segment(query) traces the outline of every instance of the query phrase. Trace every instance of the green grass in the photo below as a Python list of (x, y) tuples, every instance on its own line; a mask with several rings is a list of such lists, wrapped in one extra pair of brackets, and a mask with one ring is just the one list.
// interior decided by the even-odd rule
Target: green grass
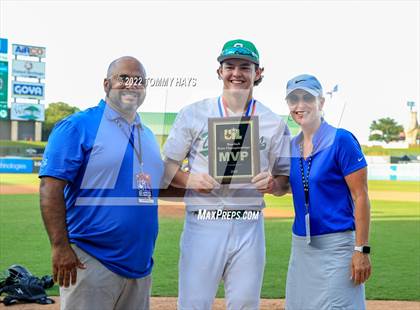
[(39, 179), (37, 174), (32, 173), (28, 174), (24, 173), (20, 174), (21, 173), (12, 174), (14, 173), (6, 174), (8, 173), (2, 174), (0, 172), (0, 185), (38, 185), (39, 183)]
[[(374, 191), (390, 191), (413, 192), (420, 192), (420, 183), (415, 181), (387, 181), (373, 180), (368, 182), (369, 190)], [(39, 179), (37, 174), (17, 174), (8, 173), (4, 174), (0, 174), (0, 184), (39, 184)]]
[(368, 185), (369, 191), (389, 191), (410, 192), (420, 192), (420, 183), (415, 181), (388, 181), (372, 180), (368, 182)]
[[(420, 183), (413, 181), (383, 181), (373, 180), (368, 182), (369, 191), (381, 191), (412, 192), (416, 192), (420, 194)], [(292, 196), (290, 194), (280, 198), (270, 195), (266, 195), (265, 198), (266, 206), (272, 208), (277, 208), (283, 210), (293, 210), (293, 201)], [(411, 206), (417, 204), (411, 202), (409, 203), (403, 202), (405, 203), (400, 203), (400, 210), (407, 210), (403, 206), (407, 204)], [(372, 203), (373, 208), (376, 204)], [(398, 209), (397, 212), (401, 212)], [(411, 208), (412, 210), (416, 208)]]
[(41, 148), (46, 146), (47, 142), (45, 141), (16, 141), (4, 140), (0, 140), (0, 146), (5, 147), (26, 147), (24, 148), (31, 147), (37, 147)]
[[(412, 192), (420, 192), (420, 183), (415, 181), (383, 181), (373, 180), (368, 182), (369, 190), (372, 191), (389, 191)], [(39, 179), (37, 174), (31, 174), (0, 174), (0, 185), (3, 184), (39, 184)], [(284, 205), (280, 202), (282, 207)]]
[(183, 219), (160, 219), (159, 224), (159, 231), (157, 243), (154, 255), (155, 266), (153, 272), (153, 290), (152, 294), (155, 296), (177, 296), (178, 274), (179, 241), (183, 226)]
[(264, 199), (267, 207), (271, 208), (275, 208), (283, 210), (293, 210), (293, 201), (292, 196), (293, 195), (289, 194), (282, 197), (278, 197), (270, 195), (266, 195)]
[(414, 220), (420, 220), (420, 206), (419, 202), (398, 202), (390, 201), (372, 200), (371, 203), (371, 214), (373, 219), (378, 220), (390, 219), (397, 220), (403, 219)]
[[(39, 195), (1, 195), (0, 201), (0, 272), (13, 264), (20, 264), (26, 267), (34, 274), (40, 276), (51, 273), (50, 262), (50, 253), (48, 237), (43, 227), (39, 207)], [(51, 292), (54, 294), (59, 294), (56, 286)]]
[[(416, 203), (380, 201), (372, 201), (372, 207), (373, 219), (371, 231), (373, 274), (366, 287), (367, 299), (420, 300), (420, 222), (419, 205)], [(40, 276), (50, 273), (50, 251), (48, 239), (42, 224), (39, 208), (38, 195), (4, 195), (0, 197), (0, 271), (12, 264), (18, 263), (25, 266), (36, 275)], [(265, 224), (266, 230), (266, 239), (267, 257), (262, 294), (263, 298), (277, 298), (284, 297), (285, 285), (290, 246), (292, 219), (268, 219)], [(159, 235), (154, 257), (155, 263), (153, 274), (153, 296), (177, 296), (177, 282), (179, 247), (179, 239), (184, 222), (180, 219), (161, 219)], [(277, 206), (290, 203), (290, 198), (272, 198), (268, 199)], [(58, 292), (56, 285), (49, 293), (57, 296)], [(220, 288), (218, 296), (223, 296)]]
[[(420, 155), (420, 146), (411, 146), (406, 149), (385, 149), (380, 146), (362, 146), (363, 154), (370, 156), (393, 156), (416, 155)], [(0, 140), (0, 146), (5, 147), (24, 147), (22, 148), (34, 147), (45, 148), (47, 141), (20, 141)], [(163, 142), (167, 137), (160, 137)]]
[(411, 145), (409, 148), (405, 149), (401, 148), (402, 149), (384, 149), (383, 147), (379, 146), (362, 146), (363, 153), (366, 155), (371, 156), (394, 156), (415, 155), (420, 155), (420, 147)]

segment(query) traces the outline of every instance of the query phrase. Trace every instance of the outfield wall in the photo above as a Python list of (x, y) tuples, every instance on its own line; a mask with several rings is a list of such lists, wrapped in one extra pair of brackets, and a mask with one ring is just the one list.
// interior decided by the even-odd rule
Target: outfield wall
[[(395, 164), (381, 163), (370, 163), (368, 167), (368, 180), (389, 180), (412, 181), (420, 181), (420, 163)], [(41, 158), (18, 158), (4, 157), (0, 159), (0, 173), (38, 173), (41, 162)]]
[(412, 181), (420, 181), (420, 163), (408, 163), (406, 164), (369, 164), (368, 169), (368, 180), (389, 180)]
[(0, 173), (38, 173), (42, 158), (24, 158), (8, 157), (0, 158)]

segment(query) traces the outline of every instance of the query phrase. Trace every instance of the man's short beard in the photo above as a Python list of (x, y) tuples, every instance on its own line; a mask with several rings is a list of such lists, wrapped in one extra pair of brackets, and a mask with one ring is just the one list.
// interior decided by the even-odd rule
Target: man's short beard
[[(139, 107), (140, 107), (144, 100), (144, 96), (141, 92), (137, 92), (128, 90), (112, 90), (112, 89), (107, 92), (107, 96), (112, 103), (122, 111), (133, 113), (136, 112)], [(129, 92), (133, 93), (137, 96), (137, 100), (131, 104), (127, 104), (123, 102), (122, 98), (123, 92)]]

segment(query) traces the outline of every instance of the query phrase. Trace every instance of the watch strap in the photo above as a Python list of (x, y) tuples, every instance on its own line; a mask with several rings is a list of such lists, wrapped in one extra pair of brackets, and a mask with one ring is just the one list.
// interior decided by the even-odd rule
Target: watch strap
[(370, 246), (356, 246), (355, 245), (354, 250), (365, 254), (369, 254), (370, 252)]

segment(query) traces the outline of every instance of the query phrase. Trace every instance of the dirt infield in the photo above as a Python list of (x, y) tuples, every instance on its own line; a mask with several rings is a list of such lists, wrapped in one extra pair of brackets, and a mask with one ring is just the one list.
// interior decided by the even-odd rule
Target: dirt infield
[(376, 200), (397, 201), (418, 202), (420, 201), (420, 191), (418, 192), (407, 192), (385, 191), (371, 191), (370, 190), (369, 195), (370, 200)]
[[(159, 200), (159, 216), (166, 218), (183, 218), (185, 211), (185, 207), (184, 203), (180, 201), (174, 202)], [(0, 185), (0, 194), (3, 195), (29, 194), (36, 194), (39, 190), (38, 186), (34, 185)], [(264, 209), (264, 218), (288, 218), (293, 217), (294, 214), (293, 211), (277, 209)]]
[[(375, 200), (400, 201), (405, 201), (416, 202), (420, 201), (420, 192), (408, 192), (386, 191), (370, 191), (369, 193), (370, 199)], [(183, 203), (179, 201), (177, 202), (172, 202), (160, 200), (159, 203), (159, 216), (166, 218), (183, 218), (185, 211), (185, 207)], [(6, 185), (4, 184), (0, 186), (0, 194), (3, 195), (30, 194), (38, 193), (39, 189), (38, 185)], [(264, 211), (264, 218), (288, 218), (293, 217), (294, 211), (270, 208), (266, 208)]]
[[(367, 310), (420, 310), (420, 302), (398, 301), (367, 301)], [(151, 310), (176, 310), (176, 297), (152, 297), (151, 302)], [(53, 297), (56, 303), (52, 305), (23, 304), (15, 305), (11, 307), (6, 307), (0, 303), (0, 309), (30, 310), (58, 310), (60, 306), (58, 297)], [(260, 310), (279, 310), (284, 309), (284, 299), (262, 299)], [(224, 299), (216, 299), (212, 310), (221, 310), (226, 309), (224, 302)]]
[(39, 186), (37, 185), (15, 185), (4, 184), (0, 185), (0, 195), (5, 195), (24, 194), (34, 194), (39, 192)]

